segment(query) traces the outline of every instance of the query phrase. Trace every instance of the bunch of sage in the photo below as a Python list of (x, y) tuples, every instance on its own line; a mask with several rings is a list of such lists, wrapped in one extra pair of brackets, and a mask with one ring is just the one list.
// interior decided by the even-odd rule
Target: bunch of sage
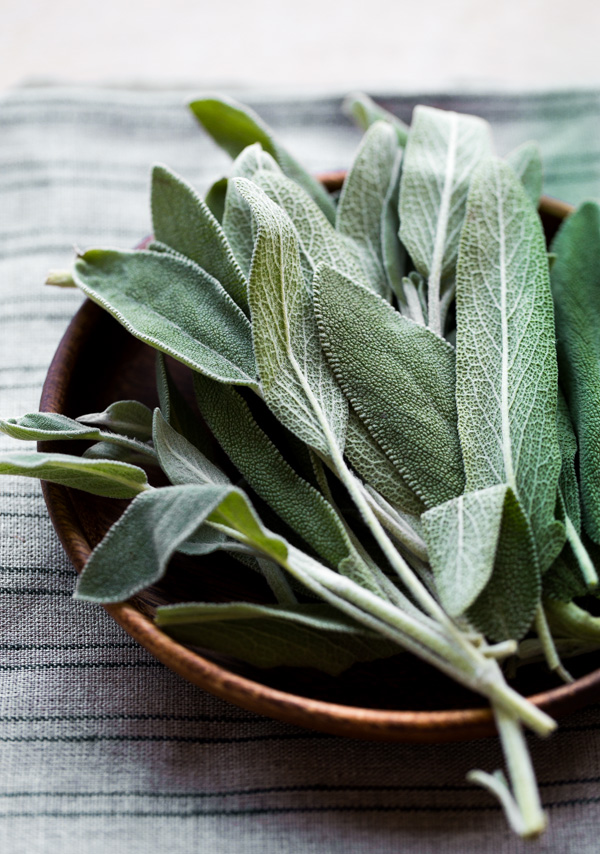
[[(537, 208), (543, 180), (539, 149), (528, 142), (501, 160), (493, 154), (489, 126), (479, 118), (418, 106), (409, 128), (361, 94), (347, 101), (348, 110), (366, 130), (337, 200), (324, 191), (250, 110), (223, 98), (201, 98), (190, 105), (197, 119), (234, 160), (229, 177), (216, 181), (203, 200), (187, 182), (162, 165), (152, 175), (153, 243), (141, 251), (93, 249), (78, 256), (71, 271), (51, 273), (49, 283), (76, 286), (156, 351), (159, 407), (153, 412), (137, 401), (117, 401), (105, 411), (76, 418), (42, 412), (0, 421), (0, 429), (19, 440), (86, 440), (83, 455), (10, 453), (0, 458), (0, 472), (40, 478), (105, 496), (134, 499), (92, 554), (78, 582), (75, 597), (102, 603), (125, 600), (162, 578), (175, 551), (198, 556), (224, 550), (264, 576), (273, 593), (273, 604), (189, 602), (157, 608), (156, 623), (180, 641), (234, 655), (257, 666), (305, 665), (336, 674), (353, 664), (408, 650), (488, 699), (493, 710), (511, 778), (475, 770), (469, 776), (497, 795), (515, 832), (535, 837), (546, 823), (522, 728), (547, 736), (556, 723), (509, 686), (503, 673), (521, 659), (544, 658), (561, 678), (570, 678), (559, 658), (600, 647), (600, 622), (574, 600), (593, 592), (598, 582), (594, 560), (600, 540), (599, 417), (600, 301), (600, 219), (598, 205), (586, 204), (565, 222), (548, 254)], [(165, 353), (192, 370), (199, 413), (192, 412), (170, 376)], [(202, 424), (206, 424), (238, 474), (234, 480), (219, 466)], [(158, 466), (172, 485), (154, 488), (147, 477)]]

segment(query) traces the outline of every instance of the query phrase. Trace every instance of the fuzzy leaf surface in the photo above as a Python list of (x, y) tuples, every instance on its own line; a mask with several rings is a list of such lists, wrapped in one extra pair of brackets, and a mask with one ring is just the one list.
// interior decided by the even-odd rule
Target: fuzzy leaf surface
[(316, 313), (323, 346), (337, 379), (358, 415), (410, 487), (428, 508), (463, 493), (464, 475), (458, 436), (455, 395), (455, 360), (453, 348), (429, 330), (403, 317), (384, 300), (364, 287), (347, 279), (332, 269), (322, 266), (316, 274), (314, 288)]
[(149, 489), (146, 473), (140, 468), (123, 462), (87, 459), (81, 457), (59, 453), (13, 452), (0, 455), (0, 474), (9, 474), (35, 478), (82, 490), (97, 495), (115, 498), (131, 498)]
[(557, 415), (557, 432), (562, 461), (559, 482), (559, 488), (564, 502), (565, 512), (570, 519), (578, 534), (581, 534), (581, 511), (578, 480), (575, 465), (575, 459), (577, 452), (577, 442), (573, 428), (567, 404), (561, 390), (559, 388)]
[(358, 92), (350, 95), (343, 101), (343, 111), (349, 116), (365, 131), (377, 121), (388, 121), (392, 126), (396, 134), (398, 146), (405, 147), (408, 138), (409, 128), (406, 124), (393, 114), (373, 101), (368, 95)]
[(91, 425), (120, 434), (143, 441), (149, 441), (152, 436), (152, 412), (146, 405), (134, 400), (123, 400), (111, 404), (102, 412), (78, 416), (77, 421), (82, 423)]
[(458, 262), (456, 307), (457, 323), (457, 401), (460, 433), (468, 492), (505, 483), (513, 488), (531, 522), (542, 571), (548, 568), (564, 544), (564, 527), (553, 520), (561, 461), (556, 428), (557, 380), (553, 310), (544, 237), (539, 218), (511, 168), (499, 160), (490, 158), (479, 167), (473, 180)]
[(156, 623), (171, 636), (184, 643), (204, 647), (234, 656), (261, 668), (284, 666), (313, 667), (333, 675), (339, 674), (357, 661), (367, 661), (396, 654), (400, 651), (396, 645), (365, 629), (327, 604), (307, 604), (288, 606), (235, 603), (215, 604), (191, 603), (182, 605), (164, 606), (157, 610)]
[(178, 485), (187, 483), (221, 485), (231, 484), (229, 478), (213, 463), (206, 457), (189, 441), (174, 429), (162, 415), (158, 408), (154, 414), (154, 427), (153, 432), (154, 444), (161, 467), (173, 485)]
[(348, 405), (321, 350), (311, 295), (302, 272), (296, 231), (288, 215), (268, 198), (260, 188), (245, 179), (235, 179), (236, 186), (250, 205), (258, 224), (258, 233), (249, 281), (249, 300), (251, 309), (254, 346), (263, 395), (270, 408), (286, 427), (311, 447), (329, 457), (333, 442), (343, 451), (346, 429)]
[(77, 260), (74, 267), (74, 277), (85, 294), (104, 308), (137, 338), (191, 367), (220, 381), (245, 385), (255, 385), (257, 381), (249, 321), (217, 281), (191, 261), (186, 262), (175, 256), (144, 251), (126, 252), (110, 250), (90, 250)]
[(600, 268), (598, 262), (600, 251), (600, 206), (588, 201), (564, 221), (552, 244), (552, 250), (557, 256), (552, 272), (552, 288), (555, 302), (557, 349), (562, 387), (565, 392), (577, 437), (579, 449), (579, 468), (583, 521), (586, 531), (596, 543), (600, 543), (600, 413), (600, 304)]
[(386, 122), (376, 122), (365, 134), (343, 186), (337, 209), (336, 228), (338, 232), (354, 240), (362, 249), (361, 258), (365, 283), (380, 295), (388, 299), (390, 291), (382, 255), (382, 219), (386, 206), (388, 191), (392, 180), (397, 150), (397, 142), (393, 128)]
[(222, 228), (204, 201), (188, 183), (164, 166), (158, 165), (153, 168), (152, 179), (151, 204), (154, 234), (157, 239), (193, 261), (211, 276), (216, 279), (239, 307), (248, 314), (246, 278), (236, 260)]
[(541, 152), (538, 143), (529, 141), (522, 144), (508, 154), (505, 159), (507, 163), (511, 166), (522, 183), (535, 208), (538, 208), (543, 185), (543, 169)]
[(266, 152), (273, 156), (285, 173), (309, 193), (332, 222), (335, 220), (335, 206), (324, 187), (300, 165), (276, 138), (271, 131), (253, 111), (243, 106), (232, 99), (207, 97), (193, 101), (190, 107), (195, 116), (217, 143), (234, 158), (247, 146), (258, 142)]

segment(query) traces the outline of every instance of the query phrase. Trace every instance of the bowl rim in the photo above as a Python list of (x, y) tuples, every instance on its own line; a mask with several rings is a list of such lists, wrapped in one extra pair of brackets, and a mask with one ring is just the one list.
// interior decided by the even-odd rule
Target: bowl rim
[[(111, 617), (152, 655), (183, 678), (218, 697), (250, 711), (306, 728), (330, 734), (369, 740), (421, 742), (434, 742), (467, 740), (493, 735), (496, 731), (491, 710), (486, 708), (435, 710), (402, 710), (370, 709), (318, 700), (277, 689), (232, 672), (182, 645), (170, 637), (130, 601), (102, 605)], [(94, 326), (106, 312), (87, 298), (71, 321), (57, 349), (45, 379), (40, 404), (40, 411), (60, 412), (66, 396), (72, 371), (80, 350)], [(91, 546), (78, 520), (71, 492), (68, 488), (43, 481), (42, 489), (51, 520), (67, 553), (79, 574), (91, 553)], [(559, 716), (586, 704), (600, 693), (600, 668), (575, 681), (529, 697), (533, 703), (551, 714)], [(562, 220), (572, 212), (572, 206), (558, 200), (542, 197), (539, 211)], [(332, 172), (318, 176), (327, 189), (337, 189), (341, 184), (344, 172)], [(39, 442), (40, 451), (49, 451), (49, 443)]]

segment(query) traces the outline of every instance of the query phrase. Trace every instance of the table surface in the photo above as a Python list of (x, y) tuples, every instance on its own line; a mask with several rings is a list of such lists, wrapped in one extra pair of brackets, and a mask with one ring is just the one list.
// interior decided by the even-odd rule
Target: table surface
[[(186, 854), (198, 850), (232, 854), (363, 852), (491, 852), (503, 854), (531, 850), (507, 831), (501, 811), (485, 792), (465, 783), (465, 773), (474, 766), (493, 771), (502, 762), (495, 740), (455, 745), (385, 745), (318, 735), (238, 710), (183, 682), (139, 648), (98, 607), (71, 600), (75, 575), (49, 523), (37, 482), (3, 477), (0, 486), (0, 847), (12, 854), (71, 852), (130, 854)], [(150, 163), (164, 161), (202, 190), (229, 162), (199, 131), (183, 104), (192, 91), (154, 92), (34, 88), (6, 93), (0, 100), (0, 292), (3, 333), (0, 337), (0, 387), (3, 417), (36, 410), (44, 374), (62, 333), (80, 301), (79, 293), (42, 287), (48, 269), (68, 266), (75, 245), (133, 246), (149, 230), (148, 183)], [(546, 161), (546, 192), (572, 202), (600, 195), (600, 93), (594, 90), (517, 96), (431, 94), (428, 103), (480, 114), (491, 120), (500, 152), (533, 137), (540, 140)], [(564, 720), (557, 735), (547, 741), (531, 740), (531, 747), (551, 825), (537, 852), (596, 852), (600, 810), (600, 704)], [(311, 171), (347, 167), (359, 135), (342, 116), (338, 97), (296, 98), (269, 95), (251, 101)], [(394, 95), (385, 103), (407, 120), (415, 99)], [(16, 443), (2, 437), (0, 450), (14, 449)]]

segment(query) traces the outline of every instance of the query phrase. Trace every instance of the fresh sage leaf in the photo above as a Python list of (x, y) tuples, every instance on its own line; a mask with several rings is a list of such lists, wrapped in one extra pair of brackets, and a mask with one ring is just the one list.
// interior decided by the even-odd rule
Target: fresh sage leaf
[(552, 288), (555, 305), (557, 349), (561, 380), (577, 436), (579, 451), (579, 470), (583, 521), (586, 532), (596, 543), (600, 543), (600, 483), (598, 476), (600, 465), (600, 376), (598, 370), (600, 359), (600, 267), (598, 261), (600, 250), (600, 206), (588, 201), (564, 221), (552, 244), (552, 250), (557, 256), (552, 272)]
[(403, 148), (406, 144), (410, 128), (396, 116), (376, 103), (366, 94), (359, 92), (350, 95), (345, 98), (342, 107), (345, 113), (353, 119), (365, 131), (376, 122), (384, 120), (391, 124), (396, 134), (398, 144)]
[(235, 258), (222, 228), (205, 203), (191, 186), (165, 167), (158, 165), (153, 168), (151, 201), (153, 228), (156, 239), (169, 246), (195, 263), (218, 281), (233, 300), (243, 311), (248, 312), (246, 279)]
[(156, 622), (165, 631), (180, 642), (225, 653), (262, 668), (285, 666), (313, 667), (336, 676), (358, 661), (367, 661), (396, 654), (400, 651), (398, 646), (380, 637), (339, 613), (336, 609), (326, 604), (278, 605), (260, 605), (238, 602), (222, 604), (193, 603), (160, 607), (157, 611)]
[(149, 489), (146, 473), (142, 469), (125, 463), (101, 460), (92, 460), (61, 453), (42, 453), (33, 451), (5, 453), (0, 456), (0, 474), (9, 474), (35, 478), (82, 490), (97, 495), (115, 498), (131, 498)]
[(302, 273), (296, 232), (287, 214), (251, 182), (241, 178), (234, 180), (240, 192), (250, 205), (259, 226), (249, 281), (249, 299), (252, 315), (252, 331), (262, 393), (270, 408), (283, 424), (311, 447), (328, 457), (334, 444), (343, 451), (348, 411), (347, 403), (332, 374), (320, 346), (311, 295)]
[(402, 284), (407, 264), (406, 251), (399, 238), (399, 189), (401, 176), (402, 158), (402, 151), (398, 149), (392, 169), (392, 174), (382, 211), (381, 228), (381, 250), (383, 263), (389, 285), (399, 302), (402, 302), (404, 297)]
[(145, 442), (150, 440), (152, 436), (152, 411), (146, 405), (134, 400), (122, 400), (109, 405), (103, 412), (78, 416), (77, 421), (82, 423), (87, 424)]
[(231, 99), (208, 97), (193, 101), (189, 106), (195, 116), (217, 143), (234, 158), (248, 145), (258, 142), (266, 152), (273, 156), (284, 172), (301, 186), (314, 198), (332, 223), (335, 219), (335, 206), (324, 187), (297, 162), (273, 135), (271, 131), (254, 112)]
[(410, 132), (404, 155), (400, 191), (400, 237), (419, 272), (428, 279), (428, 322), (431, 329), (438, 334), (442, 333), (440, 301), (444, 280), (451, 279), (456, 264), (460, 232), (465, 215), (467, 195), (473, 170), (482, 159), (491, 153), (491, 137), (487, 123), (476, 117), (420, 106), (415, 108)]
[(207, 206), (217, 221), (222, 224), (223, 220), (226, 194), (228, 183), (228, 177), (222, 177), (214, 182), (209, 188), (205, 196), (204, 200)]
[(223, 382), (255, 386), (257, 381), (250, 326), (246, 317), (216, 280), (191, 261), (186, 263), (176, 257), (144, 251), (124, 252), (109, 250), (90, 250), (76, 260), (74, 274), (78, 285), (88, 297), (102, 306), (137, 338), (197, 370)]
[(581, 533), (581, 512), (578, 481), (575, 463), (575, 459), (577, 452), (577, 442), (573, 428), (567, 404), (560, 388), (558, 394), (557, 421), (557, 434), (561, 456), (561, 467), (559, 479), (559, 488), (564, 504), (565, 512), (578, 533)]
[(140, 495), (133, 501), (92, 552), (78, 580), (75, 594), (76, 598), (105, 603), (125, 600), (157, 581), (163, 576), (170, 559), (180, 545), (190, 538), (222, 500), (231, 487), (224, 485), (195, 485), (191, 484), (159, 488)]
[(362, 141), (343, 186), (337, 209), (336, 226), (338, 232), (354, 240), (362, 248), (361, 258), (363, 265), (364, 280), (379, 295), (389, 299), (390, 291), (382, 255), (382, 220), (386, 206), (388, 191), (392, 180), (397, 150), (396, 138), (392, 128), (387, 122), (377, 122), (369, 128)]
[(507, 163), (511, 166), (522, 183), (535, 208), (538, 208), (543, 185), (543, 171), (541, 153), (538, 143), (533, 142), (525, 142), (509, 153), (505, 158)]
[(161, 467), (173, 485), (190, 484), (201, 484), (224, 485), (231, 483), (230, 479), (213, 463), (206, 457), (190, 442), (173, 428), (162, 415), (159, 409), (155, 409), (154, 417), (153, 438), (159, 462)]
[(119, 445), (106, 441), (99, 441), (85, 449), (82, 456), (87, 459), (119, 461), (133, 465), (138, 466), (158, 465), (158, 460), (153, 450), (150, 457), (147, 452), (141, 453), (130, 447)]
[(456, 389), (460, 437), (469, 492), (505, 483), (513, 489), (531, 522), (542, 573), (548, 568), (564, 546), (564, 527), (553, 518), (561, 463), (556, 427), (557, 377), (553, 315), (544, 237), (539, 218), (511, 168), (499, 160), (490, 158), (478, 167), (472, 183), (459, 254), (456, 303), (457, 325)]
[(455, 358), (453, 348), (432, 332), (403, 317), (377, 295), (323, 265), (317, 272), (314, 285), (315, 305), (323, 346), (336, 377), (360, 418), (409, 486), (428, 508), (462, 494), (464, 486), (463, 465), (458, 437), (455, 395)]

